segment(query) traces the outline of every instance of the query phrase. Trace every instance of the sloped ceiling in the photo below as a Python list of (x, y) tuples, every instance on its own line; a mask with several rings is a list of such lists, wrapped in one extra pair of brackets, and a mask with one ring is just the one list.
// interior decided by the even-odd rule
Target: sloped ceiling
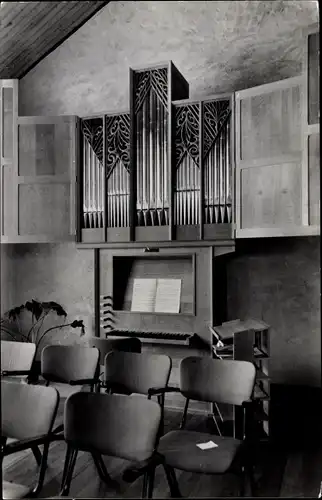
[(319, 18), (317, 1), (307, 0), (279, 0), (185, 1), (142, 0), (138, 1), (112, 1), (44, 59), (20, 81), (19, 113), (23, 115), (54, 114), (76, 114), (84, 116), (105, 110), (129, 109), (129, 68), (171, 60), (189, 82), (191, 99), (223, 92), (231, 92), (298, 75), (301, 70), (301, 62), (304, 51), (304, 41), (302, 29), (317, 22)]
[(66, 39), (108, 2), (104, 1), (70, 1), (48, 2), (38, 1), (40, 2), (1, 2), (0, 13), (0, 78), (20, 78), (33, 67), (43, 58)]

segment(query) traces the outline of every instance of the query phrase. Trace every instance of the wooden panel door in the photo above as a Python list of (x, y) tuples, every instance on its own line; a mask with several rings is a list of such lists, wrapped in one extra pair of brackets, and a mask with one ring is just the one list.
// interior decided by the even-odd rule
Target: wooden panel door
[(16, 173), (13, 186), (16, 208), (14, 216), (14, 225), (16, 229), (15, 242), (50, 242), (75, 240), (76, 227), (75, 220), (76, 202), (75, 198), (76, 182), (76, 137), (77, 119), (73, 116), (45, 117), (18, 117), (18, 159)]
[(303, 68), (305, 85), (304, 100), (304, 116), (303, 122), (304, 144), (304, 151), (305, 155), (304, 160), (305, 167), (308, 174), (308, 223), (312, 230), (318, 234), (320, 233), (320, 107), (319, 84), (319, 33), (317, 25), (314, 25), (305, 30), (304, 37), (305, 51)]
[(12, 188), (16, 170), (17, 162), (17, 128), (18, 106), (18, 79), (13, 80), (0, 80), (0, 157), (1, 161), (0, 184), (1, 191), (0, 196), (0, 210), (1, 242), (5, 242), (12, 236), (15, 229), (13, 221), (14, 221), (15, 208)]
[(304, 78), (300, 76), (241, 91), (236, 94), (236, 238), (241, 238), (316, 234), (308, 224), (308, 175), (305, 157), (303, 126), (304, 94)]

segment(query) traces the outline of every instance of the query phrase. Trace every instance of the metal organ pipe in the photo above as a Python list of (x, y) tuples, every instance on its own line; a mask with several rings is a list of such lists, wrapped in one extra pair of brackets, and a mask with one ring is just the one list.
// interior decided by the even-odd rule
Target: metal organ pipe
[(150, 91), (148, 97), (144, 100), (140, 109), (137, 113), (136, 120), (136, 146), (137, 152), (136, 157), (137, 187), (136, 207), (137, 211), (137, 222), (139, 226), (163, 225), (167, 223), (167, 213), (169, 205), (168, 192), (167, 132), (167, 114), (162, 103), (154, 92)]
[(86, 166), (87, 142), (87, 141), (84, 137), (83, 144), (83, 216), (84, 214), (83, 221), (83, 227), (86, 228), (88, 227), (88, 209), (89, 211), (88, 202), (88, 175)]
[(227, 220), (228, 224), (232, 222), (232, 170), (230, 154), (230, 124), (227, 120), (226, 133), (226, 178), (227, 182), (226, 187), (226, 192)]
[(219, 223), (231, 223), (232, 211), (231, 207), (232, 201), (231, 183), (232, 183), (231, 175), (230, 146), (230, 127), (229, 120), (227, 120), (211, 147), (204, 161), (204, 170), (205, 168), (204, 180), (205, 198), (204, 196), (205, 206), (204, 211), (206, 224)]
[[(106, 145), (107, 170), (108, 176), (105, 185), (105, 172), (99, 147), (99, 138), (94, 124), (84, 125), (82, 158), (83, 164), (83, 228), (121, 227), (127, 227), (129, 223), (129, 208), (130, 183), (128, 165), (123, 158), (121, 149), (129, 146), (129, 134), (119, 139), (124, 124), (121, 119), (117, 122), (121, 115), (117, 115), (115, 121), (106, 122), (106, 134), (114, 134), (114, 139)], [(137, 216), (136, 223), (140, 226), (159, 226), (168, 224), (169, 200), (168, 115), (165, 105), (155, 91), (151, 88), (136, 114), (136, 206)], [(225, 106), (214, 101), (214, 109), (223, 113), (216, 126), (204, 125), (204, 130), (210, 137), (207, 142), (209, 149), (203, 159), (204, 177), (204, 192), (203, 207), (205, 224), (232, 223), (232, 172), (230, 146), (230, 123)], [(176, 156), (181, 159), (176, 168), (174, 201), (175, 205), (174, 219), (175, 225), (200, 225), (200, 212), (201, 152), (196, 150), (198, 142), (198, 123), (196, 119), (199, 104), (193, 104), (191, 109), (180, 124), (179, 147), (184, 149)], [(106, 197), (107, 215), (104, 211)], [(129, 119), (127, 114), (127, 124), (129, 130)]]
[(103, 227), (105, 214), (103, 205), (104, 193), (103, 149), (103, 133), (102, 120), (92, 119), (83, 121), (82, 131), (83, 135), (83, 149), (82, 153), (83, 171), (83, 228), (98, 228)]

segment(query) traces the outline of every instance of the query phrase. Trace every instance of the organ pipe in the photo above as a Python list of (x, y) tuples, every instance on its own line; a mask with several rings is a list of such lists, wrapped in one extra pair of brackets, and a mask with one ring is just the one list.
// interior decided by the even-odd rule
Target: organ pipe
[[(202, 205), (204, 224), (232, 223), (232, 175), (230, 111), (230, 101), (214, 101), (175, 106), (175, 112), (173, 116), (175, 136), (175, 155), (174, 196), (174, 225), (199, 225), (201, 219), (200, 209)], [(83, 205), (83, 227), (89, 229), (108, 227), (112, 228), (129, 226), (130, 196), (130, 113), (122, 113), (103, 117), (83, 120), (82, 125), (83, 139), (82, 143), (83, 183), (82, 191)], [(166, 100), (152, 85), (145, 93), (136, 109), (135, 120), (136, 160), (136, 226), (160, 226), (169, 224), (169, 179), (170, 174), (168, 156), (169, 115)], [(203, 128), (203, 143), (200, 151), (199, 136)], [(203, 181), (203, 199), (200, 205), (201, 187)], [(200, 115), (198, 106), (204, 106), (204, 113)], [(204, 117), (200, 124), (200, 116)], [(103, 125), (105, 119), (105, 130)]]

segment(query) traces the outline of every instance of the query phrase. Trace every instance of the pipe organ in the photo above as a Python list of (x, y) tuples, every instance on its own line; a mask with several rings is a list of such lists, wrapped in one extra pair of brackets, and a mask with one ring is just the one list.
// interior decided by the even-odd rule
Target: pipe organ
[(174, 64), (170, 62), (147, 68), (130, 69), (130, 111), (109, 113), (102, 116), (88, 117), (81, 120), (81, 188), (79, 192), (82, 208), (79, 241), (99, 243), (214, 240), (215, 239), (232, 239), (233, 215), (232, 192), (233, 160), (232, 123), (233, 95), (224, 95), (198, 100), (189, 100), (189, 85)]

